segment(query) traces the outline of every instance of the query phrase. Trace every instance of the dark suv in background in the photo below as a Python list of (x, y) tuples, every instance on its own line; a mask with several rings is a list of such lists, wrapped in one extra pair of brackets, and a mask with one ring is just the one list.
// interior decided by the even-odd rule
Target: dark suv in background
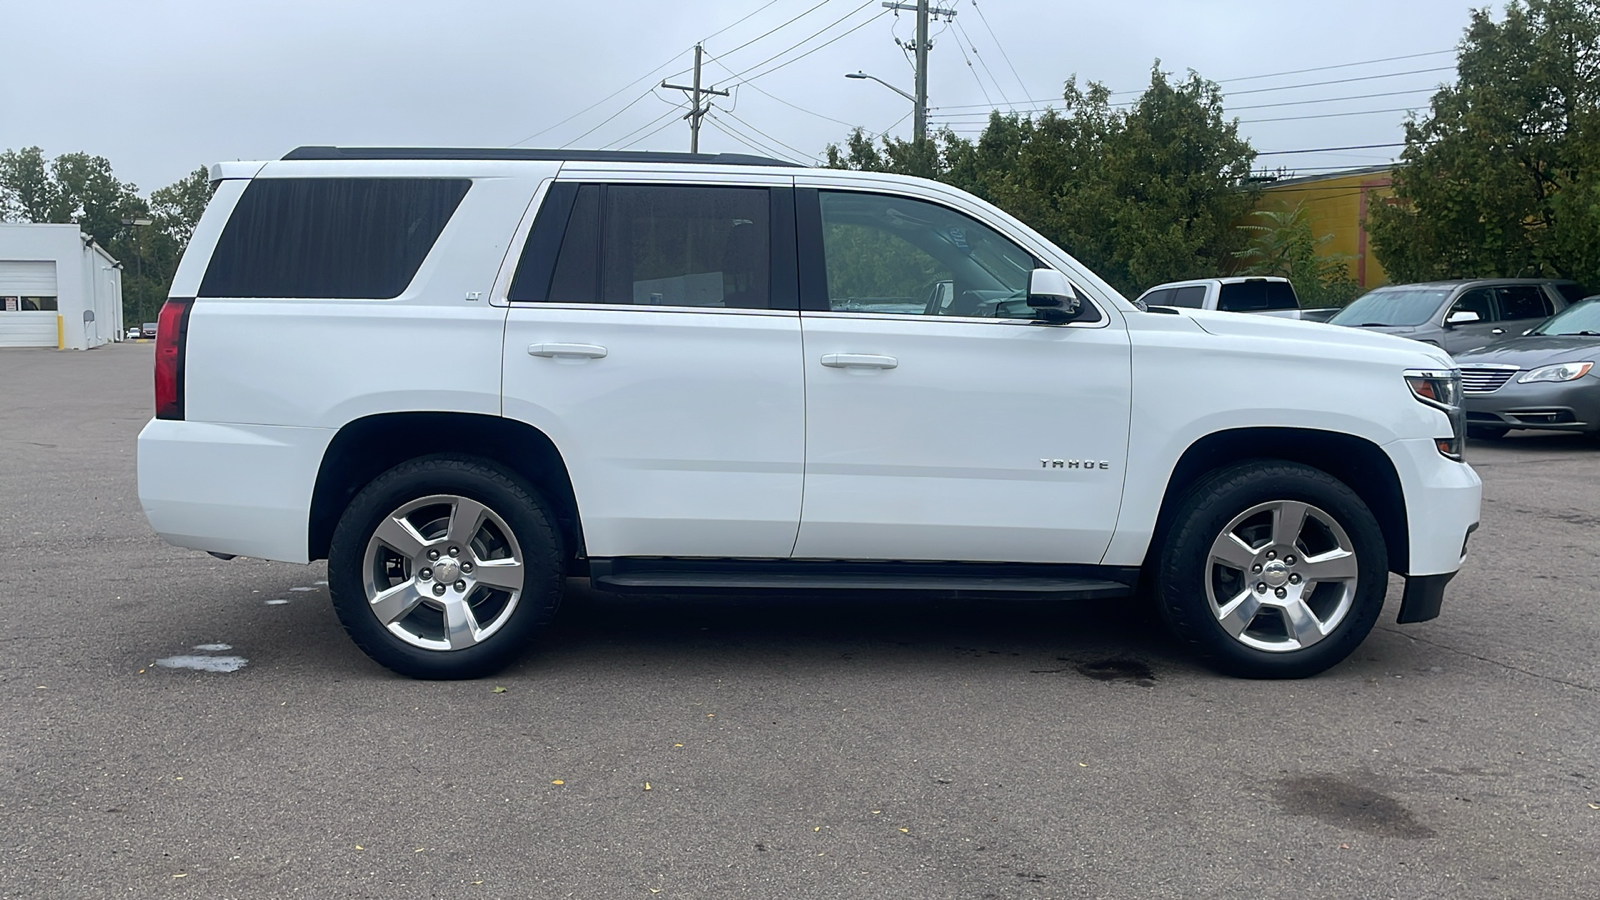
[(1479, 279), (1392, 285), (1378, 288), (1358, 298), (1329, 320), (1330, 324), (1365, 328), (1434, 344), (1453, 354), (1480, 347), (1509, 336), (1518, 335), (1586, 296), (1582, 288), (1573, 281), (1541, 279)]

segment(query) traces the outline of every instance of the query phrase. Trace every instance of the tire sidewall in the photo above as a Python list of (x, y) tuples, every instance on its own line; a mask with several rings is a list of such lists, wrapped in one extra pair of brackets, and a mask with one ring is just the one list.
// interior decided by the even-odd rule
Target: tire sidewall
[[(1263, 461), (1233, 466), (1201, 481), (1188, 495), (1162, 548), (1158, 589), (1161, 613), (1178, 637), (1190, 644), (1210, 666), (1230, 675), (1258, 678), (1298, 678), (1318, 674), (1346, 658), (1368, 635), (1381, 612), (1387, 588), (1387, 552), (1381, 528), (1364, 502), (1346, 485), (1320, 470), (1294, 463)], [(1211, 544), (1233, 518), (1256, 504), (1285, 500), (1309, 503), (1332, 516), (1351, 539), (1357, 555), (1358, 581), (1351, 608), (1333, 632), (1309, 648), (1273, 653), (1246, 646), (1226, 632), (1211, 609), (1206, 592)]]
[[(424, 679), (481, 678), (505, 667), (523, 654), (541, 627), (552, 617), (562, 589), (564, 553), (549, 507), (535, 489), (488, 462), (452, 454), (410, 460), (374, 479), (353, 498), (336, 527), (328, 556), (329, 587), (336, 613), (349, 636), (375, 661), (401, 674)], [(412, 646), (389, 631), (372, 613), (365, 586), (364, 565), (367, 546), (380, 521), (409, 501), (434, 494), (455, 494), (483, 503), (505, 521), (516, 538), (524, 563), (524, 585), (515, 610), (504, 624), (480, 644), (462, 650), (438, 651)]]

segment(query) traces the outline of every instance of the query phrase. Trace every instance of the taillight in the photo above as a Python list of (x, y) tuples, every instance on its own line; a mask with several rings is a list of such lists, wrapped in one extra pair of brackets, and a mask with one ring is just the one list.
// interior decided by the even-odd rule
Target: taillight
[(184, 403), (184, 358), (189, 314), (194, 302), (192, 298), (168, 299), (159, 313), (156, 339), (155, 362), (155, 397), (156, 415), (158, 419), (183, 420), (185, 416)]

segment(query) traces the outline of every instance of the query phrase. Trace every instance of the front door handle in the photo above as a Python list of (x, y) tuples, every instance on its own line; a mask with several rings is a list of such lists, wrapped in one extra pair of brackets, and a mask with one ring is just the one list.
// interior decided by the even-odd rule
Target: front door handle
[(821, 362), (824, 367), (840, 368), (892, 369), (897, 367), (899, 361), (894, 357), (885, 355), (846, 353), (830, 353), (822, 356)]
[(1491, 334), (1497, 335), (1501, 335), (1505, 333), (1505, 330), (1501, 328), (1495, 328), (1491, 330)]
[(527, 351), (530, 356), (549, 358), (586, 358), (595, 359), (607, 357), (608, 351), (604, 346), (582, 343), (553, 343), (537, 343), (529, 345)]

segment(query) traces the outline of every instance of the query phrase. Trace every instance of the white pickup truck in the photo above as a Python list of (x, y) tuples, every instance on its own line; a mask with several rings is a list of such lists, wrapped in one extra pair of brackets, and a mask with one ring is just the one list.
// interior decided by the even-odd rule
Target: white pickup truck
[(1149, 289), (1139, 296), (1137, 303), (1147, 307), (1152, 306), (1248, 313), (1298, 320), (1302, 315), (1296, 292), (1287, 278), (1272, 276), (1234, 276), (1228, 277), (1199, 279), (1161, 284)]
[(154, 418), (138, 437), (139, 498), (156, 532), (183, 548), (298, 563), (327, 558), (333, 606), (353, 640), (377, 662), (414, 677), (481, 677), (518, 658), (553, 614), (569, 576), (613, 592), (894, 592), (972, 597), (1152, 598), (1177, 634), (1219, 671), (1254, 677), (1305, 677), (1340, 662), (1365, 638), (1381, 611), (1390, 572), (1406, 578), (1400, 622), (1434, 618), (1479, 517), (1480, 481), (1462, 458), (1461, 374), (1438, 348), (1344, 328), (1200, 311), (1142, 312), (1058, 247), (1003, 211), (942, 183), (881, 174), (799, 168), (753, 157), (617, 152), (305, 147), (279, 160), (213, 166), (216, 190), (177, 271), (157, 329)]

